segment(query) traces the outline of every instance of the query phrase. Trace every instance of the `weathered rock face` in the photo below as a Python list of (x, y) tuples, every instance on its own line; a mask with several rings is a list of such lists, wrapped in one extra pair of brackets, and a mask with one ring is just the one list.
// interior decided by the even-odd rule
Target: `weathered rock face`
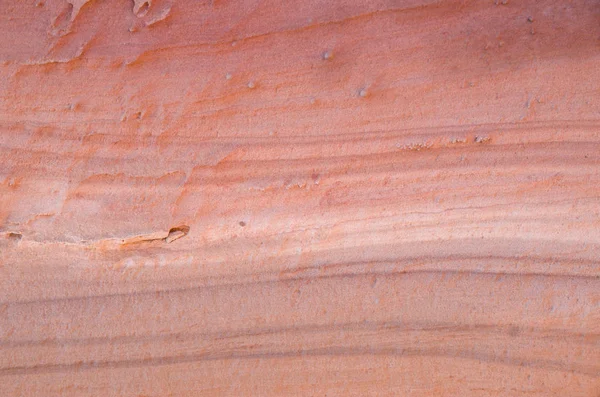
[(293, 1), (42, 0), (22, 2), (0, 1), (0, 319), (0, 395), (5, 396), (393, 395), (435, 396), (597, 396), (600, 391), (600, 8), (598, 1)]

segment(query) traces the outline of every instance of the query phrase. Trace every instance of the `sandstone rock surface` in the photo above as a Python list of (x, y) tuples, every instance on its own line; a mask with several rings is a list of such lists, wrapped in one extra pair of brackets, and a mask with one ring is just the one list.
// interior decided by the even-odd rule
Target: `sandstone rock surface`
[(461, 1), (405, 0), (346, 1), (2, 0), (0, 4), (0, 261), (0, 395), (5, 396), (367, 396), (600, 396), (600, 3), (595, 0), (551, 1)]

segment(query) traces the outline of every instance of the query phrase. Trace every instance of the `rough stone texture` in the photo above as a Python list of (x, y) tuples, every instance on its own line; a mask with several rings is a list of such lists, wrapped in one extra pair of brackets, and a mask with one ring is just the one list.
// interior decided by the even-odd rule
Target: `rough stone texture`
[(0, 0), (0, 396), (127, 396), (270, 395), (537, 396), (600, 396), (600, 4), (597, 0), (549, 1), (538, 0), (434, 1), (423, 0), (325, 1), (245, 0), (241, 1)]

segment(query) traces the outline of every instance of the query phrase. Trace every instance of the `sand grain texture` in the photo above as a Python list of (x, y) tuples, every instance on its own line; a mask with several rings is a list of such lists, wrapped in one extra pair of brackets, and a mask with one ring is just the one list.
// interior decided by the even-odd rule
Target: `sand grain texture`
[(335, 1), (234, 1), (0, 0), (0, 266), (0, 395), (5, 396), (381, 396), (600, 396), (600, 1), (438, 1), (416, 0)]

